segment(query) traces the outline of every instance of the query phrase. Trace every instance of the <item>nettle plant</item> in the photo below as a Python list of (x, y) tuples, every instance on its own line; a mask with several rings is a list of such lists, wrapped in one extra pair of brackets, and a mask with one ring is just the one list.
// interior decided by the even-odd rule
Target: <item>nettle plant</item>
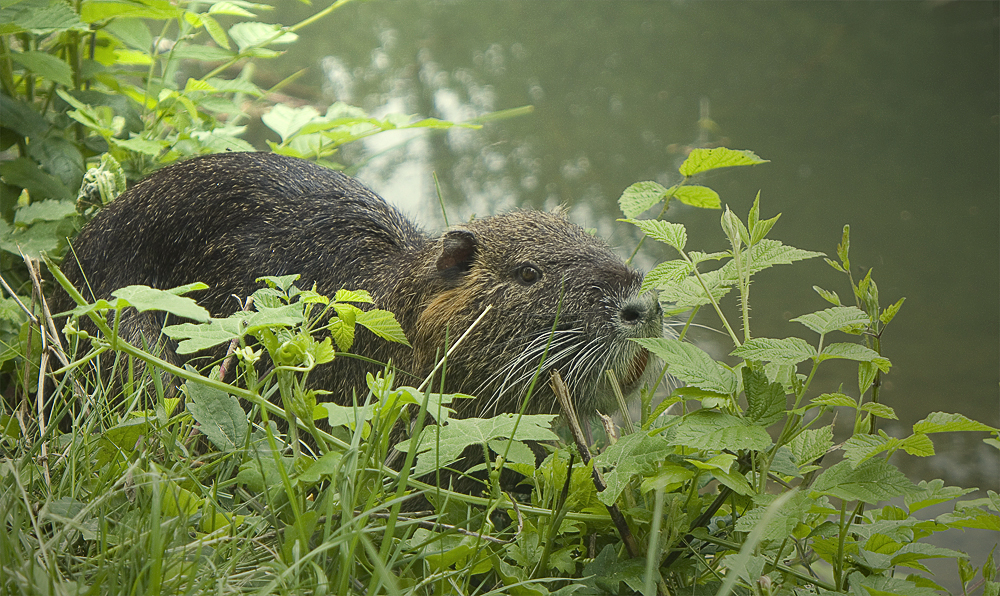
[[(943, 588), (927, 577), (900, 573), (903, 569), (928, 571), (921, 561), (932, 558), (956, 558), (964, 587), (977, 574), (967, 554), (921, 542), (931, 534), (952, 528), (1000, 529), (1000, 498), (991, 490), (983, 500), (956, 501), (974, 488), (946, 487), (939, 479), (912, 484), (889, 459), (897, 451), (924, 457), (934, 455), (932, 434), (965, 431), (993, 433), (987, 442), (996, 447), (998, 430), (957, 414), (933, 413), (914, 425), (910, 435), (895, 438), (876, 428), (877, 419), (897, 419), (892, 407), (879, 401), (880, 379), (892, 366), (882, 352), (882, 334), (903, 305), (903, 298), (883, 308), (871, 270), (857, 283), (851, 273), (847, 225), (831, 266), (847, 276), (855, 304), (843, 305), (835, 292), (814, 288), (833, 307), (792, 318), (815, 334), (815, 339), (754, 337), (750, 331), (749, 298), (752, 277), (764, 269), (822, 255), (784, 245), (767, 237), (778, 218), (760, 219), (759, 193), (745, 223), (726, 207), (720, 222), (731, 249), (711, 254), (690, 250), (684, 225), (636, 216), (662, 203), (661, 216), (672, 199), (703, 205), (719, 205), (715, 191), (690, 184), (692, 177), (711, 169), (764, 163), (751, 152), (719, 148), (694, 150), (680, 168), (683, 181), (669, 189), (651, 181), (627, 188), (620, 201), (628, 222), (677, 251), (679, 258), (659, 264), (646, 276), (645, 287), (657, 289), (674, 316), (688, 313), (689, 324), (700, 307), (711, 306), (733, 344), (728, 361), (718, 362), (695, 344), (671, 339), (635, 339), (664, 361), (666, 372), (684, 384), (653, 410), (644, 396), (640, 431), (624, 436), (596, 459), (604, 465), (608, 488), (597, 495), (602, 503), (637, 503), (638, 517), (651, 518), (645, 573), (622, 579), (635, 589), (650, 590), (659, 569), (672, 589), (722, 581), (720, 592), (737, 584), (756, 593), (788, 593), (793, 587), (811, 585), (826, 592), (927, 595)], [(857, 376), (830, 394), (812, 391), (812, 383), (822, 362), (834, 359), (857, 361)], [(720, 300), (734, 291), (739, 299), (739, 321), (735, 326), (720, 309)], [(991, 553), (981, 572), (987, 593), (997, 594), (996, 569)], [(955, 510), (928, 520), (915, 517), (921, 509), (954, 500)], [(722, 265), (706, 270), (713, 261)]]

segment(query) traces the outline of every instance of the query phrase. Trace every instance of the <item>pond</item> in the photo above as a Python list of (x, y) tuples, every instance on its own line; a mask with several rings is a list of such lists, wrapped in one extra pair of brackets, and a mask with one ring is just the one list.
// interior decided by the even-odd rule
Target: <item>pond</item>
[[(891, 434), (904, 437), (912, 424), (934, 411), (958, 412), (992, 425), (1000, 425), (1000, 252), (998, 3), (992, 2), (818, 3), (664, 2), (397, 2), (352, 3), (302, 33), (305, 38), (260, 76), (276, 80), (305, 67), (307, 74), (284, 92), (322, 107), (341, 100), (380, 114), (395, 111), (462, 121), (490, 111), (532, 105), (530, 115), (493, 122), (482, 129), (374, 140), (339, 156), (358, 176), (431, 230), (444, 226), (432, 175), (437, 175), (451, 222), (518, 207), (551, 208), (565, 203), (573, 220), (595, 229), (627, 255), (639, 238), (630, 226), (618, 222), (617, 198), (633, 181), (650, 180), (671, 184), (687, 148), (717, 144), (752, 150), (772, 163), (717, 174), (705, 181), (743, 218), (760, 189), (763, 217), (784, 214), (770, 235), (796, 247), (834, 254), (844, 224), (851, 224), (851, 257), (856, 280), (872, 267), (884, 305), (906, 296), (906, 303), (883, 337), (883, 352), (894, 363), (881, 397), (900, 417), (882, 427)], [(811, 288), (815, 284), (850, 298), (843, 276), (819, 259), (769, 270), (753, 285), (753, 332), (759, 337), (809, 336), (809, 331), (788, 319), (829, 306)], [(911, 479), (942, 477), (948, 484), (1000, 490), (1000, 456), (977, 436), (936, 435), (938, 456), (926, 459), (895, 456)], [(672, 207), (666, 218), (687, 225), (690, 248), (707, 251), (724, 249), (717, 212)], [(305, 17), (314, 8), (286, 1), (272, 18), (287, 25)], [(704, 331), (696, 340), (721, 355), (730, 349), (725, 337)], [(820, 386), (851, 380), (851, 368), (831, 366)], [(645, 246), (638, 263), (646, 268), (671, 254)], [(707, 312), (700, 323), (719, 327)]]

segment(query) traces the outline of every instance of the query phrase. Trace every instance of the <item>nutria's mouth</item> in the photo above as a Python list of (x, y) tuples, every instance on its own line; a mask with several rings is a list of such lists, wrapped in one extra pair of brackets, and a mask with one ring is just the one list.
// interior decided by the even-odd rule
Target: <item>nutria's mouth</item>
[(649, 353), (647, 349), (641, 348), (627, 365), (623, 371), (623, 377), (620, 382), (623, 392), (628, 392), (635, 388), (646, 369), (649, 359)]

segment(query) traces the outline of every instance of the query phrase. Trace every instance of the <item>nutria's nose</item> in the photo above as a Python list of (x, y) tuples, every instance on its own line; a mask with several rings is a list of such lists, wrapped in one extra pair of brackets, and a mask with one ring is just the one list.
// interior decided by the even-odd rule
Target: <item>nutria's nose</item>
[(623, 305), (620, 311), (620, 318), (623, 323), (631, 325), (641, 325), (651, 320), (660, 318), (662, 315), (662, 310), (659, 303), (657, 293), (650, 291), (639, 296), (628, 299)]

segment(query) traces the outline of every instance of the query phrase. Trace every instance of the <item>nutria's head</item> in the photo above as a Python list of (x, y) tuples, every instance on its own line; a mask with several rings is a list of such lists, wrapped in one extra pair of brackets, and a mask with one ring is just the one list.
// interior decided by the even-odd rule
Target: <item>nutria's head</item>
[(643, 275), (625, 265), (606, 244), (559, 214), (531, 211), (520, 211), (478, 220), (451, 229), (438, 239), (427, 275), (435, 281), (418, 318), (414, 340), (418, 369), (427, 372), (446, 336), (452, 344), (489, 305), (493, 307), (447, 364), (447, 388), (478, 396), (461, 414), (485, 416), (518, 409), (537, 370), (541, 370), (529, 403), (528, 412), (555, 412), (559, 410), (548, 384), (550, 370), (557, 368), (569, 387), (581, 415), (617, 410), (615, 397), (607, 383), (605, 370), (613, 370), (626, 395), (642, 385), (650, 358), (648, 352), (629, 339), (662, 336), (662, 314), (655, 294), (639, 295)]

